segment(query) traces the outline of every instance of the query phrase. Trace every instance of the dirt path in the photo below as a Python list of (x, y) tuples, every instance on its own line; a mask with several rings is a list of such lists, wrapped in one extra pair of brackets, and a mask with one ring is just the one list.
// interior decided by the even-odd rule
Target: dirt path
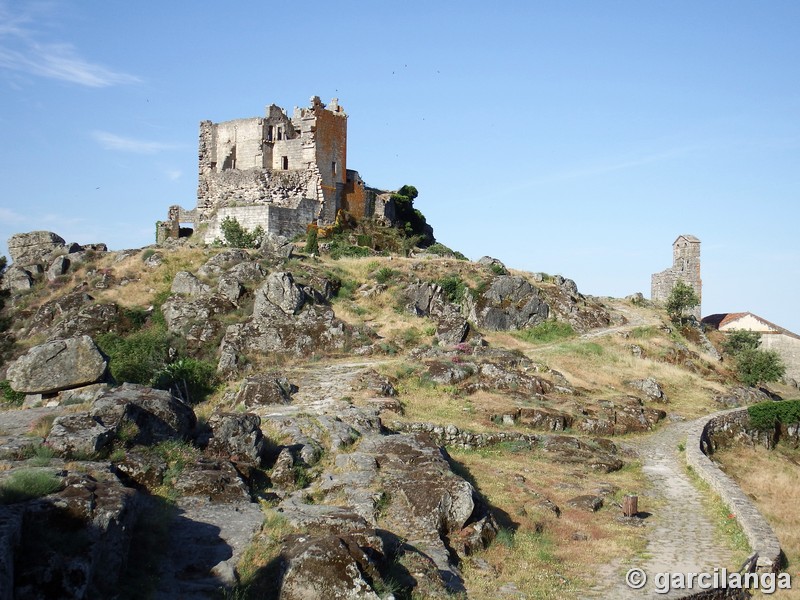
[[(639, 510), (652, 513), (646, 521), (648, 543), (645, 557), (626, 566), (612, 565), (605, 574), (597, 574), (603, 578), (592, 592), (591, 598), (679, 598), (684, 594), (675, 590), (669, 594), (656, 594), (652, 579), (656, 573), (671, 572), (687, 573), (712, 572), (715, 567), (735, 568), (734, 557), (716, 538), (715, 525), (707, 515), (702, 502), (702, 496), (689, 478), (679, 444), (685, 444), (687, 431), (692, 422), (680, 422), (667, 424), (653, 435), (625, 442), (640, 456), (643, 470), (653, 486), (646, 494), (640, 497)], [(648, 575), (648, 583), (642, 590), (633, 590), (625, 585), (625, 574), (629, 568), (640, 568)]]

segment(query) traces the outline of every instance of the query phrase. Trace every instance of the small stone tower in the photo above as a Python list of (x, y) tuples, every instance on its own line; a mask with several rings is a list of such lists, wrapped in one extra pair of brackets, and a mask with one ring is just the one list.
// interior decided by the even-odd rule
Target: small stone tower
[[(677, 282), (682, 281), (693, 288), (698, 297), (702, 300), (702, 285), (700, 265), (700, 241), (696, 236), (688, 235), (679, 235), (673, 244), (673, 267), (651, 276), (651, 300), (658, 303), (665, 303)], [(690, 311), (699, 321), (701, 317), (701, 306), (699, 305)]]

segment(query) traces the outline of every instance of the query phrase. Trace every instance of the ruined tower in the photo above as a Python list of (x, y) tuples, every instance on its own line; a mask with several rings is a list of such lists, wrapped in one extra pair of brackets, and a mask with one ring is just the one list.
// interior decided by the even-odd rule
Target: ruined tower
[[(702, 285), (700, 265), (700, 241), (696, 236), (688, 235), (679, 235), (673, 244), (673, 266), (659, 273), (653, 274), (651, 280), (651, 300), (658, 303), (665, 303), (677, 282), (682, 281), (693, 288), (698, 297), (702, 300)], [(691, 314), (699, 320), (701, 316), (701, 305), (692, 309)]]
[(209, 244), (222, 237), (221, 224), (228, 217), (236, 219), (247, 231), (261, 226), (265, 232), (291, 237), (305, 232), (310, 223), (325, 225), (332, 224), (341, 208), (358, 218), (371, 217), (392, 222), (393, 208), (388, 194), (367, 187), (356, 171), (347, 169), (347, 115), (335, 98), (326, 106), (314, 95), (308, 108), (295, 108), (291, 118), (283, 108), (273, 104), (267, 107), (264, 116), (215, 123), (208, 121), (200, 122), (197, 208), (188, 212), (177, 205), (170, 208), (168, 221), (159, 224), (159, 236), (162, 240), (194, 230)]

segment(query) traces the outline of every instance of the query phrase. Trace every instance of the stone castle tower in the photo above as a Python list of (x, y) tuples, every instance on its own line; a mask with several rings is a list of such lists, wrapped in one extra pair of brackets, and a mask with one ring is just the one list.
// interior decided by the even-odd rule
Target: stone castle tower
[[(693, 288), (698, 297), (702, 300), (702, 285), (700, 265), (700, 250), (701, 242), (696, 236), (688, 235), (679, 235), (673, 244), (673, 266), (659, 273), (653, 274), (651, 280), (651, 300), (658, 303), (665, 303), (677, 282), (682, 281)], [(701, 317), (701, 304), (690, 311), (699, 321)]]
[(222, 237), (221, 224), (226, 217), (234, 218), (249, 231), (260, 225), (266, 232), (290, 237), (304, 233), (309, 224), (327, 225), (334, 222), (339, 210), (344, 210), (357, 219), (372, 218), (391, 223), (394, 217), (394, 206), (390, 193), (367, 187), (357, 172), (347, 168), (347, 115), (335, 98), (326, 106), (314, 95), (308, 108), (295, 108), (291, 117), (277, 105), (268, 105), (264, 116), (215, 123), (207, 121), (200, 122), (197, 204), (196, 209), (186, 210), (177, 205), (170, 207), (167, 221), (159, 223), (158, 241), (199, 232), (206, 244)]

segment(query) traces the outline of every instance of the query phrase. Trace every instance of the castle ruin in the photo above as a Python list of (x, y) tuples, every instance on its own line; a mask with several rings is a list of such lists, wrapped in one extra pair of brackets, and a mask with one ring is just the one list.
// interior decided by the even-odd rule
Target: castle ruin
[[(693, 288), (699, 299), (702, 299), (702, 284), (700, 266), (700, 240), (692, 235), (680, 235), (673, 243), (673, 266), (661, 272), (653, 274), (651, 278), (651, 301), (665, 304), (677, 282), (681, 281)], [(689, 312), (699, 320), (701, 316), (701, 306), (699, 304)]]
[(291, 237), (304, 232), (311, 222), (322, 226), (334, 223), (339, 210), (345, 210), (358, 219), (376, 218), (390, 224), (394, 218), (394, 206), (389, 193), (367, 187), (357, 172), (347, 168), (347, 115), (335, 98), (326, 107), (316, 95), (308, 108), (295, 108), (291, 119), (285, 110), (273, 104), (267, 107), (265, 116), (214, 123), (207, 121), (200, 122), (199, 153), (199, 177), (196, 208), (188, 211), (179, 206), (170, 206), (167, 221), (158, 224), (157, 242), (196, 233), (208, 244), (222, 238), (221, 223), (228, 217), (235, 218), (245, 229), (252, 230), (260, 225), (265, 232)]

